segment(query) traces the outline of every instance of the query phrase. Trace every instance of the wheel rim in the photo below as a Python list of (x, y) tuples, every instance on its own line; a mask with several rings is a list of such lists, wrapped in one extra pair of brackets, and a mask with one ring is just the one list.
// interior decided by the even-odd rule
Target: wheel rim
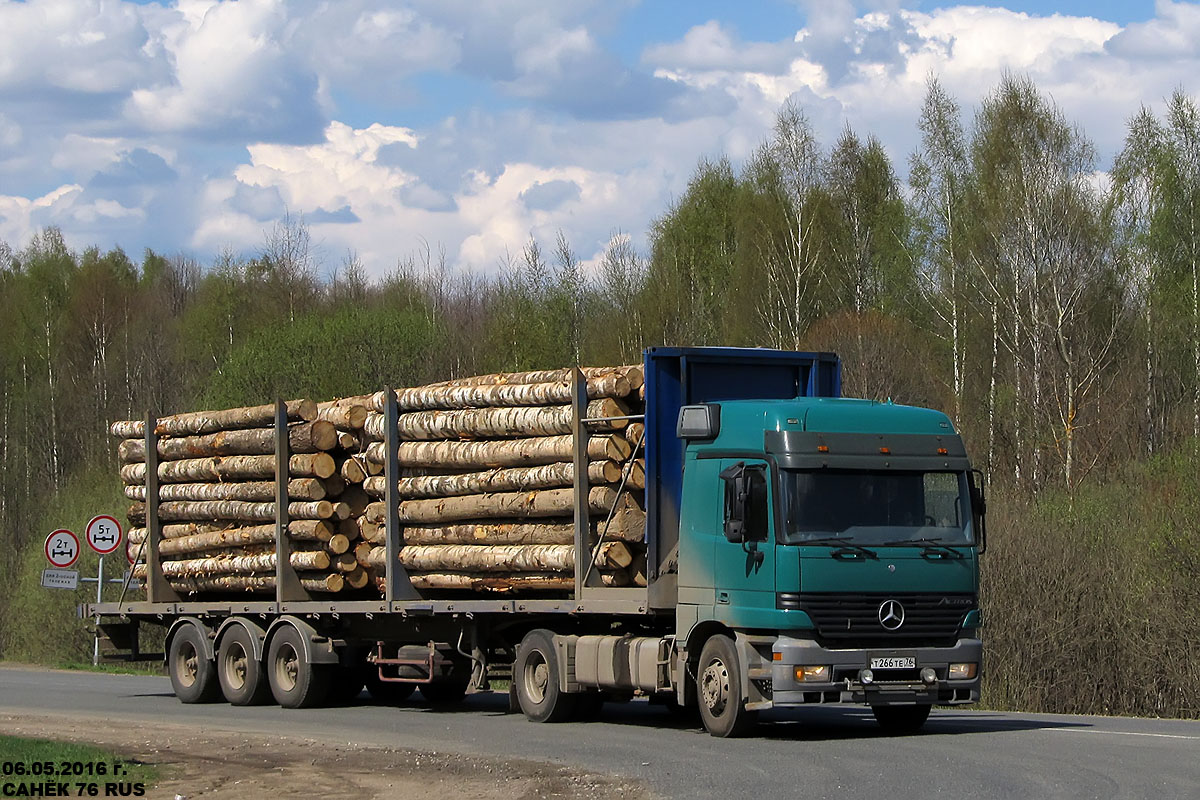
[(285, 692), (291, 692), (297, 685), (299, 670), (299, 656), (293, 645), (284, 643), (280, 648), (275, 659), (274, 670), (277, 688)]
[(523, 676), (523, 682), (526, 696), (535, 703), (539, 704), (544, 701), (546, 695), (549, 672), (549, 665), (541, 652), (536, 650), (531, 653), (526, 661)]
[(242, 644), (235, 642), (230, 644), (225, 656), (223, 666), (227, 684), (234, 690), (240, 690), (246, 685), (248, 668), (248, 656)]
[(194, 645), (190, 642), (184, 642), (180, 648), (179, 658), (176, 663), (176, 676), (180, 684), (185, 687), (190, 687), (198, 680), (199, 666), (199, 655)]
[(705, 707), (715, 716), (721, 715), (727, 706), (730, 686), (729, 670), (720, 658), (713, 658), (703, 672), (701, 679), (701, 694)]

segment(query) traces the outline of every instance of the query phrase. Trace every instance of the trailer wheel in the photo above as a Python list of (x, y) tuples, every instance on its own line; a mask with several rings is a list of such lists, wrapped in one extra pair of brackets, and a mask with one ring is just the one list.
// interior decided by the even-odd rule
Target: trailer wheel
[(204, 656), (203, 632), (194, 624), (183, 624), (172, 638), (168, 654), (168, 669), (174, 692), (181, 702), (189, 704), (208, 703), (216, 701), (221, 695), (214, 662)]
[(734, 641), (724, 635), (713, 635), (702, 648), (697, 678), (697, 688), (700, 712), (704, 726), (712, 736), (724, 738), (744, 735), (757, 722), (757, 713), (745, 709), (741, 686), (740, 666)]
[(887, 732), (893, 734), (908, 734), (915, 733), (923, 727), (931, 711), (931, 704), (920, 704), (919, 705), (873, 706), (872, 711), (879, 725)]
[(234, 706), (262, 705), (270, 698), (270, 690), (262, 665), (254, 656), (254, 646), (247, 628), (235, 624), (230, 626), (222, 637), (217, 660), (217, 672), (221, 690), (225, 698)]
[(518, 648), (513, 666), (513, 679), (519, 705), (528, 719), (537, 722), (560, 722), (569, 718), (576, 703), (576, 696), (561, 692), (559, 686), (560, 667), (553, 642), (553, 633), (544, 629), (536, 629), (525, 635)]
[(319, 705), (327, 697), (331, 675), (328, 665), (314, 665), (309, 661), (301, 633), (290, 624), (280, 627), (271, 639), (267, 661), (267, 671), (271, 692), (277, 702), (284, 708), (306, 708)]

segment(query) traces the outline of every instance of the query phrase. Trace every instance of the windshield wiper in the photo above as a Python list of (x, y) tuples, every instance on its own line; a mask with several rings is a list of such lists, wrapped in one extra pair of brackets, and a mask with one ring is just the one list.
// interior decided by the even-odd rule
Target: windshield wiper
[(947, 542), (940, 538), (927, 538), (904, 539), (885, 542), (883, 546), (903, 546), (910, 545), (923, 547), (922, 555), (931, 554), (940, 554), (945, 557), (962, 558), (963, 554), (958, 548), (968, 545), (955, 545)]
[(860, 556), (874, 559), (878, 559), (878, 555), (874, 551), (852, 542), (850, 537), (822, 537), (811, 539), (806, 539), (797, 543), (802, 546), (807, 545), (826, 546), (837, 549), (830, 554), (835, 557), (854, 554)]

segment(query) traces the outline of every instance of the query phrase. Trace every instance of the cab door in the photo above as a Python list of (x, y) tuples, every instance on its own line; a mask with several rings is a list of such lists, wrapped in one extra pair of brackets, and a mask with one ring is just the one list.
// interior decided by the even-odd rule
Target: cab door
[(714, 521), (716, 530), (714, 550), (715, 600), (714, 617), (731, 625), (744, 628), (770, 626), (763, 612), (773, 612), (776, 606), (775, 567), (775, 536), (773, 513), (774, 501), (769, 466), (763, 459), (721, 459), (716, 490), (723, 499), (719, 506), (720, 517)]

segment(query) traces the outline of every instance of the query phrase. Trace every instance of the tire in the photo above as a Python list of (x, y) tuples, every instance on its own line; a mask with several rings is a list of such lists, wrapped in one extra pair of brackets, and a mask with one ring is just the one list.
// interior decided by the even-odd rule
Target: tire
[(560, 669), (551, 631), (536, 628), (525, 636), (518, 647), (513, 666), (513, 682), (516, 687), (517, 699), (522, 711), (529, 720), (536, 722), (559, 722), (569, 720), (578, 696), (561, 692), (559, 686)]
[(187, 704), (212, 703), (221, 697), (221, 688), (218, 682), (216, 664), (204, 656), (204, 633), (194, 624), (185, 624), (173, 635), (168, 653), (168, 670), (174, 692), (180, 701)]
[(746, 710), (741, 688), (741, 668), (733, 640), (724, 635), (714, 635), (703, 646), (697, 673), (697, 690), (701, 720), (706, 730), (715, 737), (728, 738), (745, 735), (757, 723), (757, 713)]
[(327, 698), (331, 676), (331, 668), (327, 665), (314, 665), (309, 662), (301, 633), (293, 625), (288, 624), (279, 628), (271, 638), (266, 665), (271, 692), (277, 702), (284, 708), (307, 708), (319, 705)]
[(270, 690), (262, 663), (254, 657), (254, 644), (250, 632), (241, 625), (231, 625), (222, 636), (216, 666), (221, 692), (232, 705), (239, 706), (262, 705), (270, 699)]
[(465, 696), (469, 681), (469, 676), (460, 676), (452, 675), (447, 678), (437, 680), (427, 684), (420, 684), (418, 688), (423, 698), (433, 707), (447, 707), (461, 703)]
[(887, 732), (893, 734), (909, 734), (918, 732), (924, 725), (930, 713), (932, 706), (928, 704), (918, 705), (873, 706), (872, 710), (878, 724)]
[(390, 705), (398, 704), (408, 699), (413, 694), (416, 684), (386, 681), (382, 681), (379, 677), (378, 668), (368, 663), (365, 680), (366, 688), (370, 696), (375, 702)]

